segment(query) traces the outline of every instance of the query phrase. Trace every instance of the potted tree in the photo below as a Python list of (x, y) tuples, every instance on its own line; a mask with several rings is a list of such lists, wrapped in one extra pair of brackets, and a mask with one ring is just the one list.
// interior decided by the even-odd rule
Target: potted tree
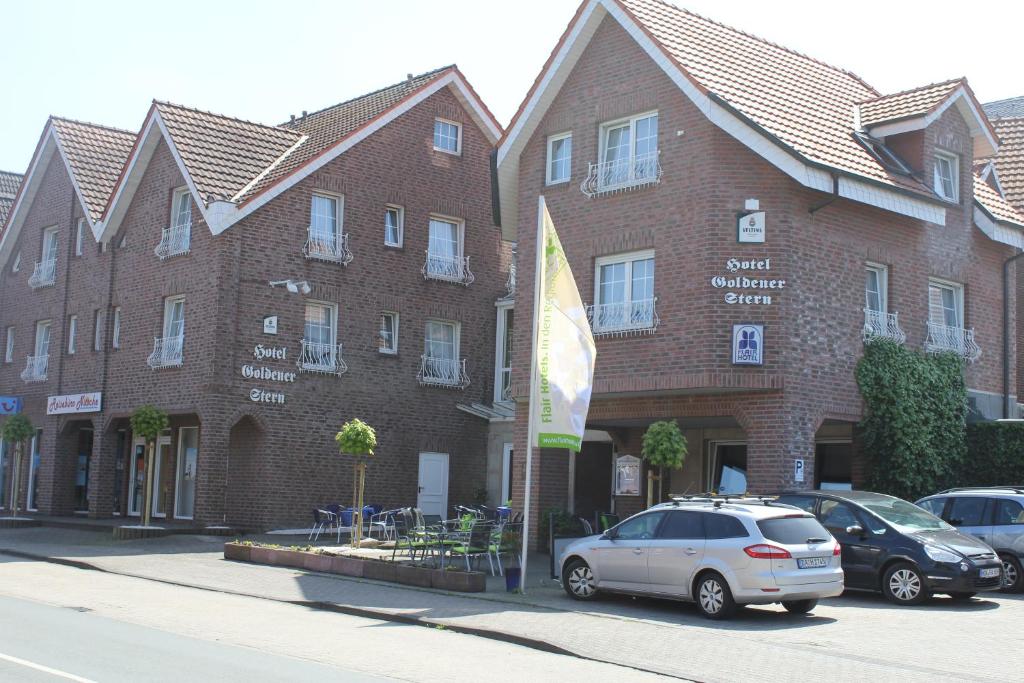
[(169, 427), (169, 418), (165, 412), (151, 405), (143, 405), (134, 412), (130, 419), (132, 430), (135, 435), (143, 438), (145, 442), (145, 485), (143, 502), (142, 523), (143, 527), (149, 527), (151, 522), (152, 500), (153, 471), (156, 440), (162, 432)]
[(363, 498), (366, 466), (368, 457), (373, 455), (377, 443), (374, 429), (360, 419), (356, 418), (345, 423), (336, 435), (335, 439), (341, 455), (351, 455), (355, 457), (353, 473), (353, 507), (351, 547), (359, 547), (362, 539), (363, 514)]
[(13, 466), (11, 514), (12, 519), (17, 518), (19, 509), (21, 484), (20, 485), (22, 457), (25, 445), (32, 436), (35, 430), (29, 419), (24, 414), (17, 414), (8, 418), (0, 430), (0, 434), (6, 443), (15, 445), (15, 456)]
[(687, 453), (687, 442), (676, 422), (672, 421), (657, 421), (650, 425), (642, 437), (642, 454), (650, 466), (655, 466), (659, 469), (657, 476), (652, 469), (648, 468), (648, 508), (654, 504), (654, 480), (658, 480), (658, 498), (661, 499), (663, 492), (663, 477), (665, 468), (677, 469), (681, 468)]

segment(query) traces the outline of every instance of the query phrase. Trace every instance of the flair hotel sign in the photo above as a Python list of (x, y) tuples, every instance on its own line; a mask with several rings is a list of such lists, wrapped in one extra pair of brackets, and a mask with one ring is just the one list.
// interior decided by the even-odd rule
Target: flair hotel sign
[(101, 408), (101, 392), (93, 392), (80, 394), (49, 396), (47, 403), (47, 415), (69, 414), (99, 412)]

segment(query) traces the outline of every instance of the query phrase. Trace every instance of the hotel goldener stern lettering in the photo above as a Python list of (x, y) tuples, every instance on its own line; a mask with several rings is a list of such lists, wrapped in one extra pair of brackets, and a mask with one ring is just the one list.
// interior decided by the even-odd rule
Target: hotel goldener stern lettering
[[(768, 277), (771, 266), (771, 258), (742, 260), (734, 258), (726, 260), (725, 268), (730, 275), (719, 275), (711, 277), (711, 285), (717, 289), (742, 290), (758, 290), (758, 293), (749, 293), (741, 291), (727, 291), (724, 295), (724, 301), (728, 304), (743, 304), (770, 305), (774, 299), (769, 292), (781, 290), (786, 286), (786, 280)], [(752, 276), (740, 275), (741, 271), (751, 272)]]

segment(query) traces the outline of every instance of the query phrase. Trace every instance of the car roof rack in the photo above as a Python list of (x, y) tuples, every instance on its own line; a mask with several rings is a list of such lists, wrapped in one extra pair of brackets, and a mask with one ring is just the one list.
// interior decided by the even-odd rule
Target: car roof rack
[(679, 495), (670, 495), (670, 500), (673, 506), (690, 503), (711, 503), (715, 508), (719, 508), (724, 504), (755, 505), (790, 508), (796, 507), (776, 502), (776, 496), (754, 496), (707, 493), (705, 494)]
[(960, 487), (950, 488), (933, 495), (939, 495), (958, 492), (985, 491), (1007, 491), (1019, 494), (1024, 494), (1024, 485), (1000, 485), (996, 486), (986, 486)]

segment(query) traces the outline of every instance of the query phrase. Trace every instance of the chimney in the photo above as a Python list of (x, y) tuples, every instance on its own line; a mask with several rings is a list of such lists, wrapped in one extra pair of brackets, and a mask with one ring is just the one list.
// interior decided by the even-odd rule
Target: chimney
[(412, 73), (408, 73), (407, 76), (407, 83), (410, 85), (412, 85), (413, 78), (413, 74)]
[(290, 120), (293, 124), (295, 122), (296, 118), (297, 117), (293, 114), (291, 114), (290, 116)]

